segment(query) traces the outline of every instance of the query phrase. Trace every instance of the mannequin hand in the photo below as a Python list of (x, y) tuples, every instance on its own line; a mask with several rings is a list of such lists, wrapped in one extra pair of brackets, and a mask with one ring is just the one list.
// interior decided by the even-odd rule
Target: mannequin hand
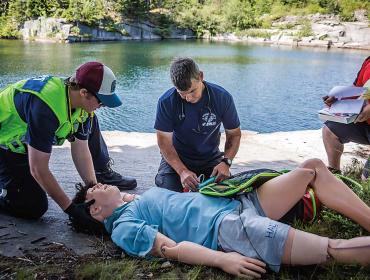
[(189, 170), (185, 170), (180, 173), (180, 178), (182, 185), (184, 189), (190, 189), (193, 191), (197, 191), (197, 187), (199, 183), (199, 179), (198, 179), (196, 174), (193, 172)]
[(246, 257), (238, 253), (234, 252), (224, 253), (221, 258), (219, 268), (228, 273), (240, 277), (251, 277), (260, 278), (262, 273), (266, 273), (265, 267), (265, 263), (253, 258)]
[(229, 177), (230, 177), (230, 168), (226, 163), (222, 162), (219, 163), (219, 164), (215, 166), (210, 177), (217, 176), (215, 181), (218, 182), (223, 180)]
[(363, 109), (362, 111), (357, 118), (355, 122), (356, 123), (363, 122), (369, 119), (370, 117), (370, 104), (367, 104)]

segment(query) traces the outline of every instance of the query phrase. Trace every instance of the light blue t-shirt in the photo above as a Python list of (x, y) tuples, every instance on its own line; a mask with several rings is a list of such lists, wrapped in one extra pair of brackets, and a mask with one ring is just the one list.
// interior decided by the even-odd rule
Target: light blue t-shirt
[(236, 200), (206, 196), (199, 193), (180, 193), (161, 188), (153, 187), (135, 200), (116, 209), (114, 213), (104, 221), (106, 229), (111, 235), (112, 241), (131, 255), (144, 257), (150, 252), (153, 246), (156, 235), (158, 231), (165, 235), (176, 242), (189, 241), (196, 243), (215, 250), (217, 249), (217, 245), (218, 229), (223, 217), (240, 206), (240, 202)]

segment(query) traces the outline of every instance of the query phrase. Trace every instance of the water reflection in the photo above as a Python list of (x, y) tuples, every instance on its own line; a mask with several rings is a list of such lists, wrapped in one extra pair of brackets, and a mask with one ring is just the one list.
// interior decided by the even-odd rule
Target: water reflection
[(316, 129), (322, 126), (315, 113), (321, 106), (321, 97), (334, 85), (351, 84), (363, 59), (369, 54), (365, 51), (333, 50), (304, 48), (279, 47), (233, 43), (190, 41), (161, 41), (64, 44), (11, 41), (0, 41), (0, 88), (12, 82), (32, 76), (49, 73), (62, 76), (69, 76), (77, 66), (89, 60), (99, 60), (110, 66), (115, 72), (118, 78), (117, 89), (123, 100), (124, 105), (114, 110), (102, 109), (98, 112), (103, 130), (144, 131), (150, 133), (153, 129), (157, 98), (172, 85), (168, 73), (170, 61), (176, 56), (190, 56), (196, 59), (205, 73), (206, 80), (217, 83), (232, 93), (240, 116), (242, 129), (264, 132), (310, 129)]

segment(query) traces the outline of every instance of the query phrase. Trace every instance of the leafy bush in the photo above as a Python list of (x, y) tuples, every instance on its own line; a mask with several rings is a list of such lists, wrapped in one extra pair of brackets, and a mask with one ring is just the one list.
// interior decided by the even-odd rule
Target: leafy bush
[[(26, 20), (43, 16), (62, 17), (71, 22), (80, 22), (90, 26), (98, 26), (110, 29), (109, 22), (118, 23), (123, 19), (148, 20), (156, 25), (160, 34), (166, 33), (171, 25), (192, 29), (200, 36), (207, 33), (212, 35), (224, 32), (236, 32), (258, 27), (270, 28), (272, 21), (287, 15), (304, 15), (316, 13), (332, 13), (340, 16), (342, 20), (352, 21), (354, 17), (354, 11), (358, 9), (366, 9), (370, 20), (370, 1), (358, 0), (201, 0), (155, 0), (149, 1), (143, 0), (20, 0), (3, 0), (0, 5), (1, 26), (0, 37), (18, 37), (17, 31)], [(299, 36), (306, 36), (310, 33), (310, 28), (305, 25)]]
[(294, 23), (286, 23), (278, 25), (278, 29), (282, 30), (291, 29), (292, 29), (298, 24)]
[(308, 37), (314, 35), (311, 24), (312, 23), (308, 20), (303, 20), (299, 23), (301, 24), (301, 28), (296, 35), (299, 39), (303, 37)]
[(249, 30), (238, 31), (237, 30), (236, 35), (241, 36), (247, 36), (251, 37), (260, 38), (270, 39), (273, 34), (268, 32), (256, 29), (247, 29)]
[(79, 36), (80, 34), (80, 28), (77, 26), (73, 26), (70, 30), (70, 34), (75, 36)]
[(14, 38), (18, 38), (20, 35), (17, 22), (15, 20), (8, 16), (1, 16), (0, 19), (0, 38), (6, 38), (10, 39)]

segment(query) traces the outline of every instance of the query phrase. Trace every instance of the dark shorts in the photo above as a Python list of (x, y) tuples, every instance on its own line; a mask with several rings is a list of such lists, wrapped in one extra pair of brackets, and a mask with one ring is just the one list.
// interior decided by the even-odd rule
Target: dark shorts
[(365, 122), (359, 123), (344, 124), (330, 121), (325, 122), (325, 124), (330, 130), (332, 132), (338, 137), (340, 142), (343, 144), (350, 142), (354, 142), (355, 143), (369, 145), (370, 143), (370, 125)]
[(35, 180), (31, 174), (28, 162), (28, 155), (14, 153), (0, 148), (0, 210), (12, 215), (24, 218), (36, 219), (42, 216), (48, 210), (48, 200), (45, 192)]

